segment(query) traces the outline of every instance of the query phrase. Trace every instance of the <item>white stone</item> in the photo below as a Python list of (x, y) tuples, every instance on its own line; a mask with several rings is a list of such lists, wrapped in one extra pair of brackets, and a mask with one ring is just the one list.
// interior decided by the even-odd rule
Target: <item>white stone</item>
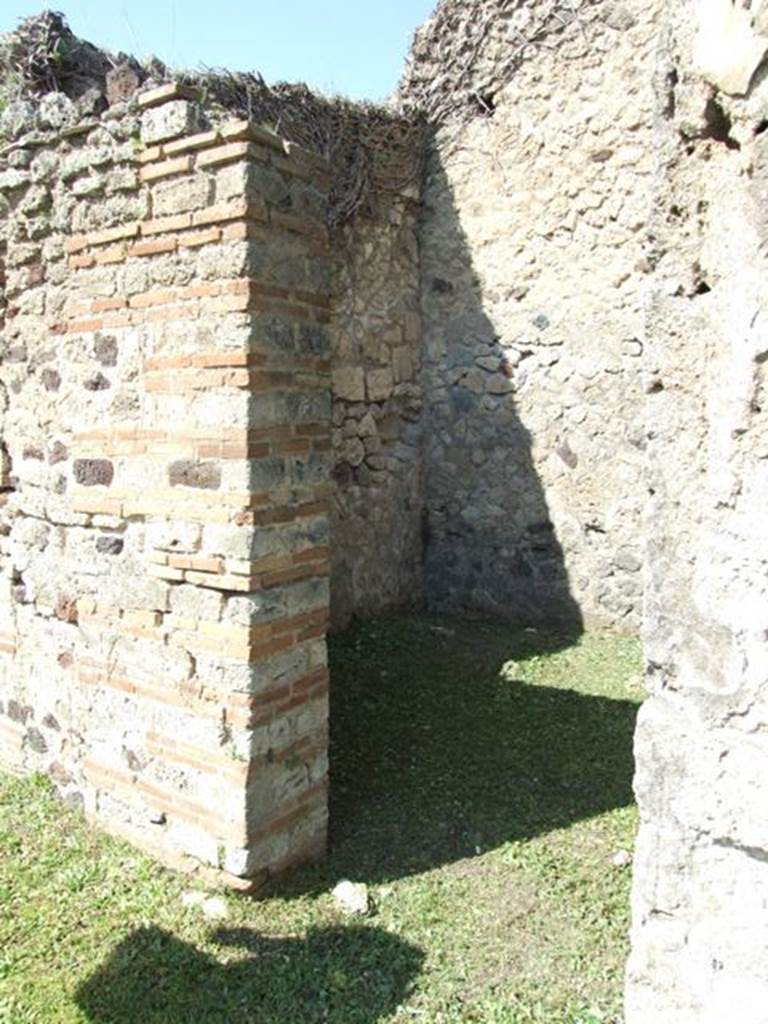
[(367, 886), (363, 883), (354, 883), (348, 880), (341, 880), (334, 889), (332, 894), (337, 907), (346, 914), (351, 916), (368, 914), (370, 907), (370, 901)]
[(210, 920), (226, 920), (229, 916), (229, 909), (225, 900), (220, 897), (209, 897), (202, 903), (202, 910), (205, 917)]
[(693, 50), (694, 64), (709, 81), (723, 91), (732, 95), (742, 95), (747, 92), (753, 76), (768, 50), (768, 38), (757, 31), (754, 25), (752, 12), (733, 0), (698, 0), (697, 11), (698, 29)]

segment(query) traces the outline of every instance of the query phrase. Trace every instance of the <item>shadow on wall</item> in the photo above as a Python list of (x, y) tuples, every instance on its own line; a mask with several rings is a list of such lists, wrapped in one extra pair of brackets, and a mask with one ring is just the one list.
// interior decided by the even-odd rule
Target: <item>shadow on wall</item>
[(310, 931), (305, 938), (270, 939), (248, 929), (221, 929), (211, 938), (228, 958), (236, 951), (239, 958), (225, 964), (159, 928), (139, 928), (119, 944), (110, 957), (77, 992), (77, 1002), (90, 1024), (249, 1024), (294, 1024), (315, 1022), (373, 1024), (391, 1014), (405, 998), (422, 965), (423, 955), (418, 949), (374, 927), (327, 928)]
[[(522, 623), (560, 624), (576, 631), (583, 626), (581, 611), (571, 592), (562, 548), (555, 531), (544, 490), (533, 463), (531, 436), (519, 418), (514, 391), (525, 377), (525, 349), (505, 347), (483, 305), (482, 289), (441, 157), (433, 146), (429, 155), (420, 232), (422, 252), (422, 301), (424, 345), (426, 507), (424, 512), (425, 590), (428, 606), (437, 610), (479, 609)], [(498, 310), (516, 301), (516, 282), (509, 280), (488, 298)], [(565, 463), (575, 458), (566, 443), (558, 453)], [(532, 333), (541, 333), (548, 326), (542, 322)]]
[(443, 619), (433, 627), (419, 620), (397, 619), (349, 631), (332, 643), (331, 764), (331, 861), (325, 871), (370, 882), (388, 881), (476, 855), (511, 841), (525, 840), (632, 803), (633, 736), (637, 706), (633, 702), (517, 682), (508, 660), (525, 661), (566, 648), (576, 637), (517, 629), (501, 637), (498, 623), (485, 630), (481, 622)]

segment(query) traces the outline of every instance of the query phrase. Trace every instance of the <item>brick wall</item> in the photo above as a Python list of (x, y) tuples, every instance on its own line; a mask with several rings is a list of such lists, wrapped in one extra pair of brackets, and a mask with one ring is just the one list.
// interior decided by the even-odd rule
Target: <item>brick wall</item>
[(179, 864), (189, 859), (235, 879), (253, 879), (323, 851), (326, 825), (327, 676), (324, 639), (328, 615), (330, 457), (329, 256), (323, 217), (328, 178), (325, 162), (248, 123), (205, 126), (198, 104), (171, 85), (74, 124), (42, 104), (35, 125), (4, 150), (0, 162), (2, 253), (4, 272), (2, 399), (3, 418), (2, 599), (0, 606), (0, 758), (5, 766), (49, 772), (68, 798), (111, 829)]

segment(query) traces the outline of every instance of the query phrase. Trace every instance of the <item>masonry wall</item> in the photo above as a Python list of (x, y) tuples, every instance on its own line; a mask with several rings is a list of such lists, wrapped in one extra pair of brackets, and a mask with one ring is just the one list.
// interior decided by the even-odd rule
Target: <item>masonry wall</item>
[(636, 744), (636, 787), (641, 819), (634, 869), (632, 949), (627, 988), (627, 1024), (763, 1024), (768, 1014), (768, 820), (765, 796), (768, 776), (766, 614), (766, 571), (768, 482), (765, 367), (768, 356), (766, 273), (768, 173), (768, 137), (764, 133), (768, 94), (761, 64), (768, 50), (768, 14), (765, 5), (718, 2), (698, 5), (680, 0), (668, 6), (660, 26), (657, 69), (659, 170), (653, 225), (656, 266), (649, 303), (645, 541), (647, 581), (644, 635), (650, 696), (640, 713)]
[(651, 77), (637, 71), (651, 63), (655, 5), (525, 3), (503, 13), (495, 3), (481, 9), (445, 0), (418, 35), (402, 90), (405, 101), (426, 103), (438, 126), (429, 151), (421, 229), (425, 410), (425, 592), (437, 608), (475, 607), (521, 620), (638, 627), (641, 608), (641, 516), (643, 299), (649, 269), (646, 232), (654, 158), (650, 137), (653, 114)]
[(0, 758), (7, 767), (48, 772), (69, 800), (108, 827), (173, 862), (202, 865), (241, 885), (322, 852), (325, 840), (327, 767), (327, 676), (324, 639), (329, 607), (330, 388), (329, 257), (324, 214), (328, 177), (324, 162), (247, 123), (210, 126), (197, 106), (171, 85), (87, 118), (61, 93), (7, 110), (3, 126), (15, 137), (0, 156), (0, 205), (4, 275), (2, 390), (3, 469), (0, 690)]
[(418, 189), (414, 186), (395, 193), (373, 195), (362, 211), (331, 234), (335, 273), (332, 318), (334, 496), (331, 517), (332, 551), (331, 602), (333, 625), (344, 626), (353, 615), (365, 616), (393, 607), (417, 604), (422, 596), (422, 518), (423, 498), (421, 454), (421, 329), (419, 307), (419, 257), (417, 237)]

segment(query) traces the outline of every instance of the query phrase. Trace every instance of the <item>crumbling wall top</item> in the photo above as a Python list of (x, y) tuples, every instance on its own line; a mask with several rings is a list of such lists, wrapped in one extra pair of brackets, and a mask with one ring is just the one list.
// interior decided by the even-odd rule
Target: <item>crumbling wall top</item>
[(399, 89), (398, 102), (404, 112), (422, 111), (433, 125), (460, 122), (472, 116), (492, 114), (495, 108), (494, 96), (510, 81), (519, 67), (540, 48), (559, 49), (565, 61), (577, 58), (596, 45), (601, 25), (616, 29), (628, 29), (636, 23), (630, 5), (610, 0), (483, 0), (482, 4), (469, 4), (461, 0), (440, 0), (433, 14), (416, 33)]
[(178, 71), (153, 58), (142, 62), (126, 54), (111, 54), (75, 37), (61, 14), (47, 11), (22, 21), (15, 31), (0, 37), (0, 135), (10, 140), (34, 128), (59, 128), (72, 126), (82, 118), (115, 117), (135, 104), (138, 94), (173, 82), (194, 92), (203, 111), (201, 127), (214, 127), (235, 117), (258, 125), (329, 160), (334, 182), (328, 199), (327, 218), (331, 227), (345, 221), (379, 197), (394, 193), (416, 195), (420, 176), (423, 130), (420, 117), (403, 116), (392, 108), (313, 93), (305, 84), (267, 84), (258, 72), (237, 73), (224, 70)]

